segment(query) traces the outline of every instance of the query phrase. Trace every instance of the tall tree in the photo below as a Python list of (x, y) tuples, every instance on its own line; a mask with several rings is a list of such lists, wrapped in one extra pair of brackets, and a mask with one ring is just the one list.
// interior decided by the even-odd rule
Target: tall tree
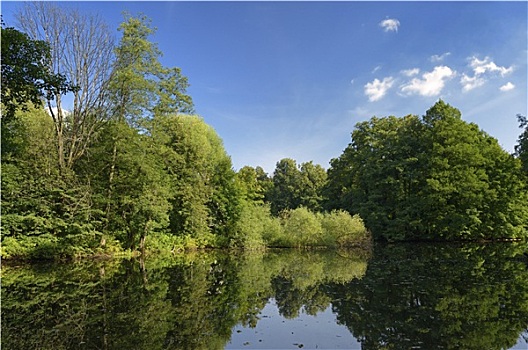
[(275, 215), (286, 209), (295, 209), (301, 206), (305, 207), (313, 211), (318, 211), (322, 210), (323, 190), (327, 176), (326, 172), (319, 164), (313, 164), (313, 161), (302, 163), (299, 167), (294, 159), (286, 158), (277, 162), (270, 188), (269, 200), (271, 204), (271, 211)]
[[(99, 144), (92, 150), (92, 158), (88, 164), (101, 171), (89, 173), (90, 179), (98, 194), (97, 203), (99, 209), (104, 213), (103, 218), (105, 237), (116, 238), (127, 248), (144, 250), (145, 240), (151, 232), (165, 230), (168, 226), (171, 193), (169, 183), (169, 178), (164, 168), (161, 145), (150, 136), (139, 132), (127, 124), (112, 121), (107, 126)], [(110, 171), (114, 172), (113, 192), (110, 198), (105, 195), (108, 185), (108, 176)], [(114, 166), (112, 170), (108, 165), (108, 155), (112, 153), (116, 143), (119, 151), (116, 155)], [(112, 211), (105, 211), (110, 207)]]
[(244, 166), (238, 171), (236, 176), (237, 182), (241, 190), (241, 194), (244, 199), (249, 202), (262, 204), (264, 202), (265, 194), (265, 189), (261, 181), (259, 181), (259, 176), (256, 169), (250, 166)]
[(170, 178), (172, 197), (171, 201), (172, 207), (170, 214), (170, 227), (173, 234), (194, 238), (199, 245), (212, 245), (215, 239), (228, 237), (239, 215), (239, 201), (241, 196), (235, 181), (235, 173), (231, 167), (231, 159), (226, 153), (221, 140), (213, 129), (197, 116), (180, 115), (158, 117), (154, 120), (153, 137), (159, 142), (166, 170)]
[(41, 40), (47, 42), (50, 48), (50, 58), (47, 65), (50, 73), (63, 76), (77, 88), (73, 92), (73, 106), (65, 105), (60, 91), (49, 89), (46, 96), (48, 110), (54, 122), (60, 170), (73, 168), (76, 161), (85, 154), (88, 146), (103, 124), (108, 118), (106, 89), (112, 66), (114, 40), (107, 26), (99, 16), (83, 14), (76, 10), (66, 8), (47, 2), (27, 2), (16, 15), (20, 27), (34, 40)]
[(300, 164), (300, 205), (305, 207), (313, 211), (322, 211), (323, 193), (323, 189), (326, 183), (327, 177), (326, 171), (319, 164), (315, 164), (311, 161)]
[[(125, 124), (144, 131), (148, 129), (150, 120), (156, 115), (164, 115), (168, 113), (188, 112), (193, 110), (192, 98), (186, 94), (187, 78), (181, 75), (179, 68), (166, 68), (161, 65), (159, 58), (162, 54), (155, 43), (151, 42), (148, 38), (156, 31), (150, 27), (150, 20), (144, 16), (134, 17), (125, 13), (125, 19), (118, 28), (123, 33), (119, 43), (115, 50), (116, 59), (114, 63), (112, 76), (108, 85), (108, 92), (110, 99), (112, 117), (118, 124)], [(113, 146), (110, 157), (107, 188), (107, 216), (110, 213), (115, 180), (119, 149), (121, 143), (119, 134), (114, 134)], [(119, 129), (126, 130), (124, 125)]]
[(273, 180), (273, 185), (271, 197), (271, 212), (275, 215), (286, 209), (296, 209), (300, 204), (300, 196), (299, 189), (300, 177), (301, 175), (295, 160), (289, 158), (285, 158), (277, 162), (273, 175), (272, 182)]
[(519, 162), (501, 148), (497, 141), (479, 129), (477, 125), (463, 122), (460, 111), (440, 100), (421, 119), (416, 116), (377, 118), (357, 124), (352, 136), (352, 141), (339, 159), (333, 160), (329, 175), (328, 194), (336, 198), (329, 203), (329, 208), (342, 208), (361, 215), (376, 238), (392, 240), (417, 239), (445, 239), (519, 238), (526, 235), (525, 227), (528, 217), (525, 185), (519, 175)]
[(132, 125), (143, 127), (141, 120), (150, 119), (155, 115), (179, 113), (192, 113), (194, 107), (190, 96), (185, 93), (189, 85), (186, 77), (181, 74), (181, 70), (177, 67), (171, 68), (163, 67), (159, 60), (162, 55), (156, 44), (148, 39), (156, 31), (152, 28), (150, 19), (143, 15), (135, 17), (125, 13), (125, 18), (118, 29), (123, 33), (118, 45), (115, 50), (116, 60), (114, 65), (112, 78), (109, 85), (109, 92), (111, 97), (114, 117), (120, 121), (126, 121)]

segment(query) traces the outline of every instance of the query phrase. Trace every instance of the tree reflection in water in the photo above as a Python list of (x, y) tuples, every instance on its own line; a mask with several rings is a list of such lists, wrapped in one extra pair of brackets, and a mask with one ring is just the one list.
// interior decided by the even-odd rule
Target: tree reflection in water
[(211, 252), (190, 254), (168, 258), (149, 258), (142, 262), (134, 260), (89, 262), (66, 264), (11, 266), (2, 266), (2, 348), (10, 349), (223, 349), (229, 341), (236, 326), (256, 327), (262, 310), (270, 300), (274, 300), (282, 317), (294, 319), (302, 312), (314, 316), (330, 306), (340, 324), (345, 325), (361, 343), (363, 349), (405, 349), (415, 347), (427, 349), (505, 349), (513, 347), (528, 324), (528, 269), (520, 257), (520, 248), (512, 244), (487, 245), (400, 244), (376, 247), (372, 255), (368, 252), (270, 251), (266, 253), (233, 253)]

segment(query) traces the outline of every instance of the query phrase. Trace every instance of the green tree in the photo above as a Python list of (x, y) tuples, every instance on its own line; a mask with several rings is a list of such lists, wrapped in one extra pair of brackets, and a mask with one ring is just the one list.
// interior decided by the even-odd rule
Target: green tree
[(47, 42), (40, 40), (32, 40), (27, 34), (10, 27), (5, 28), (2, 21), (1, 34), (1, 101), (5, 108), (2, 114), (4, 121), (14, 118), (17, 109), (28, 110), (27, 102), (30, 102), (37, 107), (41, 105), (43, 98), (54, 98), (69, 91), (75, 90), (63, 75), (58, 73), (54, 74), (49, 72), (48, 67), (51, 60), (50, 48)]
[[(108, 123), (98, 143), (92, 147), (89, 156), (85, 158), (81, 165), (83, 169), (82, 175), (93, 187), (95, 194), (93, 199), (94, 204), (101, 216), (99, 220), (102, 225), (99, 229), (105, 233), (103, 244), (106, 238), (117, 238), (126, 248), (143, 250), (147, 236), (151, 233), (157, 231), (162, 231), (168, 227), (168, 215), (170, 208), (169, 201), (171, 197), (168, 174), (165, 172), (162, 151), (159, 144), (150, 135), (144, 134), (124, 123), (115, 121)], [(112, 196), (108, 198), (107, 193), (110, 171), (113, 171)], [(107, 158), (113, 154), (114, 146), (118, 149), (112, 169)]]
[(479, 129), (476, 124), (463, 121), (459, 110), (439, 100), (422, 118), (426, 129), (424, 141), (429, 150), (426, 166), (429, 172), (422, 192), (426, 199), (422, 216), (426, 222), (425, 229), (429, 237), (446, 239), (519, 238), (526, 235), (524, 228), (528, 219), (527, 212), (526, 185), (520, 177), (520, 162), (503, 150), (495, 139)]
[(126, 121), (135, 126), (144, 127), (142, 120), (149, 119), (159, 114), (190, 113), (194, 110), (191, 97), (185, 93), (189, 85), (186, 77), (182, 76), (180, 68), (166, 68), (158, 61), (162, 54), (155, 43), (148, 39), (156, 32), (151, 26), (151, 21), (146, 16), (142, 15), (135, 17), (125, 12), (125, 18), (118, 29), (123, 33), (118, 45), (115, 49), (116, 59), (112, 76), (108, 87), (113, 105), (113, 116), (120, 121)]
[(271, 203), (271, 210), (274, 215), (276, 215), (282, 211), (288, 209), (296, 209), (300, 204), (300, 195), (299, 191), (300, 173), (295, 160), (288, 158), (278, 161), (272, 177), (273, 185), (270, 197)]
[(272, 178), (273, 186), (270, 186), (269, 197), (272, 212), (275, 216), (282, 211), (288, 209), (294, 209), (303, 206), (313, 211), (317, 211), (322, 210), (323, 189), (326, 181), (327, 176), (325, 171), (321, 166), (310, 161), (311, 162), (302, 163), (299, 167), (294, 159), (286, 158), (278, 161)]
[(328, 209), (345, 209), (352, 213), (359, 213), (365, 220), (369, 229), (376, 233), (381, 233), (387, 238), (396, 239), (405, 234), (409, 234), (419, 228), (419, 216), (416, 210), (420, 205), (419, 184), (423, 166), (420, 162), (425, 154), (421, 145), (412, 137), (420, 133), (420, 124), (418, 118), (414, 116), (398, 118), (392, 116), (385, 118), (373, 118), (369, 121), (357, 124), (352, 136), (352, 141), (345, 150), (340, 158), (332, 160), (326, 192)]
[(520, 128), (524, 128), (524, 130), (521, 134), (518, 139), (518, 143), (515, 147), (515, 153), (517, 157), (521, 160), (523, 169), (526, 174), (528, 174), (528, 118), (520, 114), (517, 115)]
[(323, 195), (323, 189), (326, 183), (327, 177), (326, 171), (318, 164), (314, 164), (311, 160), (310, 162), (302, 163), (300, 169), (300, 205), (305, 207), (313, 211), (322, 211)]
[(134, 214), (136, 225), (135, 232), (127, 233), (127, 246), (134, 247), (139, 236), (139, 245), (143, 247), (144, 235), (138, 232), (145, 232), (154, 227), (164, 227), (171, 195), (166, 193), (167, 185), (166, 174), (163, 163), (160, 164), (157, 140), (151, 137), (152, 121), (156, 116), (162, 116), (168, 113), (175, 113), (193, 110), (192, 99), (185, 93), (188, 86), (186, 77), (182, 76), (179, 68), (166, 68), (161, 65), (159, 58), (162, 54), (155, 44), (148, 39), (156, 31), (150, 27), (150, 20), (144, 16), (135, 17), (125, 14), (125, 21), (118, 27), (122, 34), (121, 40), (115, 50), (116, 57), (111, 78), (108, 84), (108, 91), (113, 122), (108, 125), (114, 128), (105, 136), (111, 147), (105, 149), (107, 162), (102, 168), (107, 177), (105, 184), (106, 191), (105, 208), (106, 223), (111, 223), (116, 214), (122, 219), (126, 217), (131, 220), (128, 214), (123, 217), (124, 203), (129, 207), (126, 211)]
[(170, 213), (170, 227), (173, 234), (192, 237), (201, 246), (214, 244), (215, 237), (227, 238), (237, 220), (239, 213), (240, 193), (235, 181), (235, 173), (231, 167), (231, 159), (225, 152), (222, 141), (213, 129), (199, 117), (186, 115), (173, 115), (171, 116), (160, 116), (155, 119), (152, 132), (153, 136), (161, 144), (164, 163), (164, 167), (170, 178), (172, 198), (172, 209)]
[(17, 113), (16, 118), (2, 124), (2, 245), (3, 255), (22, 258), (49, 259), (60, 257), (68, 257), (79, 254), (89, 254), (99, 235), (94, 230), (90, 187), (82, 183), (70, 172), (60, 173), (57, 164), (58, 155), (55, 146), (53, 124), (49, 116), (42, 108), (36, 109), (29, 108), (27, 112)]
[(243, 166), (237, 173), (236, 179), (242, 193), (242, 197), (247, 201), (256, 203), (263, 204), (266, 193), (266, 189), (263, 182), (259, 178), (259, 174), (257, 171), (258, 168), (263, 172), (262, 168), (258, 167), (254, 168), (250, 166)]
[(519, 162), (501, 148), (497, 141), (479, 129), (477, 125), (462, 121), (460, 111), (440, 100), (421, 119), (416, 116), (376, 118), (358, 124), (352, 134), (352, 141), (339, 158), (332, 160), (326, 192), (330, 199), (326, 206), (331, 209), (345, 209), (352, 213), (359, 213), (376, 238), (392, 240), (417, 239), (446, 239), (519, 238), (527, 234), (524, 230), (527, 220), (526, 189), (519, 175)]

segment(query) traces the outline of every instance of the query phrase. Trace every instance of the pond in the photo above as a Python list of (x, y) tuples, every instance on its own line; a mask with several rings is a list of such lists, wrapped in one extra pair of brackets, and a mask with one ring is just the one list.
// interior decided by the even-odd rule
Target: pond
[(523, 246), (509, 244), (410, 244), (376, 245), (372, 251), (320, 251), (274, 250), (263, 253), (219, 252), (203, 252), (167, 257), (150, 257), (144, 260), (124, 260), (86, 261), (64, 264), (44, 264), (18, 265), (2, 263), (2, 328), (1, 347), (5, 349), (326, 349), (528, 349), (528, 265), (521, 253)]

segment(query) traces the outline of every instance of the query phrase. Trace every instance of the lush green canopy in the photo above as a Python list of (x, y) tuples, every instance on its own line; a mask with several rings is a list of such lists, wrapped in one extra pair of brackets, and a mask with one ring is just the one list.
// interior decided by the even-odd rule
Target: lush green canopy
[(518, 238), (527, 236), (528, 210), (526, 185), (520, 173), (520, 162), (501, 148), (496, 140), (479, 129), (477, 125), (462, 120), (460, 111), (440, 100), (421, 118), (416, 116), (376, 118), (358, 124), (352, 134), (352, 141), (339, 158), (332, 160), (327, 189), (330, 208), (345, 208), (351, 212), (360, 214), (376, 238), (391, 240), (427, 239), (432, 240), (458, 240)]

